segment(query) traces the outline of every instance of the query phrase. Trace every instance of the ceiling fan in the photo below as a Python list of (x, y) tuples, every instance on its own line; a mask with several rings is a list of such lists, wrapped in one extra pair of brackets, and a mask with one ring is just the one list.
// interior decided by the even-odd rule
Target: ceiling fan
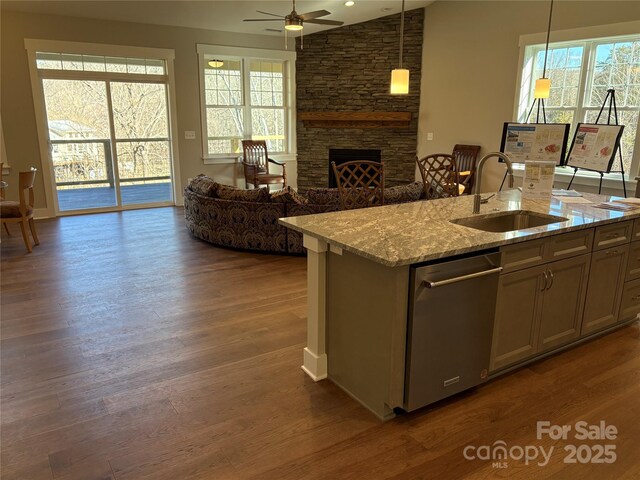
[(286, 30), (295, 31), (302, 30), (304, 22), (318, 24), (339, 26), (344, 24), (344, 22), (332, 20), (319, 19), (319, 17), (330, 15), (331, 12), (324, 10), (315, 11), (302, 14), (298, 14), (295, 9), (295, 0), (293, 0), (293, 8), (291, 13), (285, 16), (284, 16), (262, 11), (256, 11), (259, 13), (276, 17), (279, 18), (244, 19), (245, 22), (274, 21), (283, 21), (280, 19), (284, 19), (284, 27)]

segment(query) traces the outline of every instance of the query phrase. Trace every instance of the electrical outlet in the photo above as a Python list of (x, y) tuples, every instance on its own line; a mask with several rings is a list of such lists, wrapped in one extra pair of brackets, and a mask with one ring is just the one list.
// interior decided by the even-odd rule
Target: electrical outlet
[(185, 131), (185, 139), (187, 139), (191, 140), (196, 138), (196, 136), (195, 131)]

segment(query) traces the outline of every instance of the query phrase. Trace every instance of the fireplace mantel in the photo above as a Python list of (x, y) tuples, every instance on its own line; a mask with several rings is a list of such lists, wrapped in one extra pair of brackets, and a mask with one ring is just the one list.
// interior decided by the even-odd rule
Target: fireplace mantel
[(350, 129), (375, 128), (409, 128), (412, 117), (412, 112), (390, 112), (386, 111), (370, 112), (350, 112), (346, 111), (334, 112), (324, 112), (298, 112), (298, 119), (303, 121), (304, 127), (309, 128), (327, 128)]

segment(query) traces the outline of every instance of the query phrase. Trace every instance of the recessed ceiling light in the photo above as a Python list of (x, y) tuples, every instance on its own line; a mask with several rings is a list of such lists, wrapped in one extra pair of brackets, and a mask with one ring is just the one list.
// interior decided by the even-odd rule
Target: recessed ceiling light
[(345, 6), (350, 7), (354, 5), (356, 3), (352, 0), (349, 0), (344, 3)]

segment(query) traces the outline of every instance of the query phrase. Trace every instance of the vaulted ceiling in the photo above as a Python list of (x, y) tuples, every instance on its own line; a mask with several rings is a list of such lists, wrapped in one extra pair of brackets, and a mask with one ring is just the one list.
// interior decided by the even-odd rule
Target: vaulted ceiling
[[(3, 11), (16, 11), (121, 21), (198, 28), (233, 32), (272, 35), (280, 35), (285, 21), (256, 12), (259, 10), (283, 16), (289, 14), (292, 9), (292, 1), (284, 0), (235, 0), (231, 1), (221, 0), (205, 1), (183, 0), (131, 0), (127, 1), (115, 0), (92, 0), (84, 1), (52, 0), (2, 0), (0, 4)], [(348, 25), (398, 13), (401, 9), (401, 0), (355, 0), (355, 4), (350, 7), (345, 6), (345, 0), (296, 0), (296, 10), (298, 14), (323, 9), (332, 13), (322, 19), (341, 21)], [(306, 23), (304, 29), (305, 35), (336, 27)], [(423, 7), (433, 2), (426, 0), (406, 0), (405, 10)], [(247, 18), (275, 18), (270, 22), (243, 22)]]

